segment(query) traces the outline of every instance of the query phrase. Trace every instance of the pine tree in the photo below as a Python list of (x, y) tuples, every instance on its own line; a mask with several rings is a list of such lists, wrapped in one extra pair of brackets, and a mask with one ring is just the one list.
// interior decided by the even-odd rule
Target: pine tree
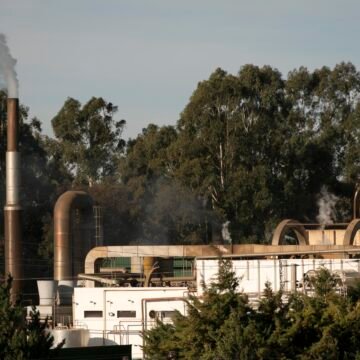
[(40, 359), (47, 358), (50, 353), (50, 349), (53, 343), (53, 338), (47, 330), (48, 326), (47, 320), (41, 324), (40, 319), (40, 313), (34, 308), (30, 315), (30, 321), (26, 321), (23, 307), (19, 303), (13, 304), (10, 301), (10, 294), (12, 279), (9, 277), (4, 283), (0, 285), (0, 353), (1, 359), (7, 360)]
[(166, 348), (166, 353), (162, 352), (162, 356), (177, 356), (174, 358), (187, 359), (214, 359), (219, 340), (227, 340), (223, 336), (222, 328), (231, 316), (242, 318), (246, 318), (252, 311), (248, 303), (248, 298), (244, 295), (237, 292), (239, 281), (236, 277), (232, 267), (231, 261), (219, 259), (219, 271), (215, 281), (211, 283), (208, 287), (204, 287), (203, 298), (198, 298), (194, 296), (190, 296), (187, 302), (188, 312), (185, 317), (179, 313), (174, 317), (174, 325), (169, 326), (162, 324), (144, 333), (145, 343), (144, 352), (149, 359), (160, 359), (159, 352)]

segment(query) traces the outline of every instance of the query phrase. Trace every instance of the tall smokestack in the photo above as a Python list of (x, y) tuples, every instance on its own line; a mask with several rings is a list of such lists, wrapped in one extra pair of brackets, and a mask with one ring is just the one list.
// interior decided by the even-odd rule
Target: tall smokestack
[(20, 195), (19, 191), (20, 185), (20, 154), (18, 150), (19, 103), (17, 98), (8, 98), (7, 103), (7, 141), (6, 164), (6, 204), (4, 208), (5, 222), (5, 274), (11, 274), (13, 281), (11, 297), (13, 303), (21, 292), (21, 279), (23, 278), (22, 259), (22, 220), (21, 222), (22, 209), (20, 205)]
[(6, 203), (4, 208), (5, 226), (5, 275), (10, 274), (13, 278), (11, 297), (13, 303), (21, 292), (21, 280), (23, 276), (22, 267), (22, 233), (21, 210), (19, 195), (20, 179), (20, 155), (18, 149), (19, 104), (18, 99), (18, 81), (15, 69), (16, 61), (11, 54), (4, 34), (0, 33), (0, 89), (6, 86), (8, 95), (7, 106), (7, 141), (6, 164)]

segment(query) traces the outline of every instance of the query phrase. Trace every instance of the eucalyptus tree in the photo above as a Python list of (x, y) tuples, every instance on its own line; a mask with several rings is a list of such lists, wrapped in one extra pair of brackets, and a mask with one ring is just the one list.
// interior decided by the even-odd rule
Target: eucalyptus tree
[(283, 140), (281, 132), (287, 110), (287, 105), (284, 94), (284, 83), (279, 72), (269, 67), (260, 68), (252, 65), (247, 65), (242, 68), (237, 76), (230, 75), (218, 68), (209, 79), (199, 83), (183, 112), (178, 123), (179, 138), (177, 143), (178, 165), (175, 174), (187, 186), (208, 199), (212, 208), (216, 212), (226, 221), (230, 221), (234, 241), (240, 241), (245, 239), (254, 241), (264, 236), (264, 220), (271, 218), (271, 211), (274, 207), (276, 196), (274, 192), (276, 185), (272, 174), (276, 171), (275, 164)]
[(181, 183), (176, 177), (175, 170), (179, 159), (173, 153), (173, 148), (178, 136), (175, 128), (171, 126), (159, 127), (150, 123), (134, 140), (128, 142), (127, 153), (121, 162), (120, 171), (124, 183), (131, 193), (132, 215), (138, 226), (139, 231), (137, 235), (142, 242), (148, 242), (160, 244), (169, 243), (202, 243), (208, 241), (207, 226), (211, 217), (202, 199)]
[(294, 217), (303, 220), (315, 219), (317, 212), (317, 200), (322, 186), (326, 185), (340, 196), (339, 209), (343, 221), (349, 215), (351, 190), (358, 178), (359, 162), (357, 158), (360, 141), (358, 128), (360, 76), (351, 63), (340, 63), (332, 69), (325, 67), (310, 72), (305, 68), (294, 69), (285, 80), (277, 70), (267, 66), (261, 68), (251, 65), (243, 66), (236, 77), (218, 68), (207, 80), (199, 83), (183, 112), (178, 123), (178, 139), (172, 148), (175, 167), (174, 176), (193, 191), (208, 199), (212, 209), (225, 221), (230, 221), (230, 228), (234, 242), (261, 242), (270, 240), (273, 229), (278, 221), (285, 217)]
[(317, 202), (322, 186), (326, 185), (339, 196), (337, 210), (339, 221), (347, 221), (350, 214), (350, 200), (354, 186), (358, 180), (360, 166), (359, 159), (360, 139), (358, 130), (360, 121), (359, 99), (360, 75), (351, 63), (340, 63), (332, 69), (325, 67), (311, 71), (301, 67), (289, 73), (286, 79), (276, 69), (266, 66), (261, 68), (253, 65), (244, 65), (237, 75), (232, 75), (219, 68), (206, 80), (200, 82), (180, 116), (176, 128), (150, 125), (133, 141), (129, 143), (127, 155), (122, 165), (121, 171), (125, 183), (133, 189), (134, 196), (147, 204), (154, 199), (161, 183), (175, 183), (202, 201), (211, 218), (208, 223), (213, 240), (218, 239), (221, 232), (221, 224), (230, 223), (230, 231), (233, 242), (266, 242), (270, 240), (274, 226), (285, 217), (294, 217), (301, 221), (314, 221), (317, 214)]
[(291, 143), (292, 147), (286, 151), (295, 155), (293, 163), (289, 164), (287, 178), (295, 175), (297, 186), (293, 189), (289, 189), (289, 199), (297, 193), (305, 197), (301, 207), (303, 213), (307, 213), (309, 218), (314, 217), (310, 209), (316, 209), (315, 202), (316, 195), (324, 184), (337, 193), (340, 198), (339, 205), (343, 204), (341, 221), (349, 220), (345, 217), (350, 217), (351, 207), (350, 198), (354, 188), (359, 179), (359, 164), (357, 157), (360, 148), (359, 123), (360, 74), (352, 63), (339, 63), (333, 69), (323, 67), (312, 72), (303, 67), (289, 73), (286, 85), (287, 96), (292, 105), (289, 121), (294, 129)]
[(52, 124), (57, 144), (67, 168), (72, 172), (75, 178), (75, 183), (91, 186), (95, 183), (113, 174), (116, 168), (118, 159), (122, 153), (125, 143), (122, 138), (122, 134), (125, 124), (125, 120), (115, 120), (114, 116), (117, 111), (117, 107), (101, 98), (92, 97), (83, 107), (80, 102), (72, 98), (68, 98), (58, 113), (52, 120)]

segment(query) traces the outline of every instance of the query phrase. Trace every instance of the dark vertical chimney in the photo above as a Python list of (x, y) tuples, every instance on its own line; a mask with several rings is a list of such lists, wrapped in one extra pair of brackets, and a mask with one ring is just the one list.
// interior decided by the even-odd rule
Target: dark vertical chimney
[(11, 274), (13, 281), (11, 296), (11, 300), (13, 303), (21, 293), (22, 286), (21, 282), (23, 277), (22, 260), (22, 223), (21, 216), (22, 210), (20, 204), (20, 154), (18, 150), (19, 105), (18, 98), (8, 98), (7, 103), (7, 141), (6, 164), (6, 204), (4, 209), (5, 221), (5, 274)]

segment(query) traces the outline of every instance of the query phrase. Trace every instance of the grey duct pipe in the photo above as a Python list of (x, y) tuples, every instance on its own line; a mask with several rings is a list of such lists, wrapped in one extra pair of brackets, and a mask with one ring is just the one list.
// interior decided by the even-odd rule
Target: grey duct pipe
[[(71, 280), (80, 273), (84, 272), (84, 260), (87, 253), (94, 245), (94, 232), (93, 202), (91, 197), (84, 191), (67, 191), (58, 198), (54, 210), (54, 280)], [(80, 222), (75, 227), (73, 211), (80, 217)]]
[(5, 236), (5, 274), (10, 274), (13, 279), (11, 298), (13, 303), (21, 293), (22, 287), (23, 270), (22, 261), (22, 209), (20, 203), (20, 155), (18, 147), (19, 107), (19, 102), (17, 98), (7, 98), (7, 141), (6, 164), (6, 204), (4, 208)]

